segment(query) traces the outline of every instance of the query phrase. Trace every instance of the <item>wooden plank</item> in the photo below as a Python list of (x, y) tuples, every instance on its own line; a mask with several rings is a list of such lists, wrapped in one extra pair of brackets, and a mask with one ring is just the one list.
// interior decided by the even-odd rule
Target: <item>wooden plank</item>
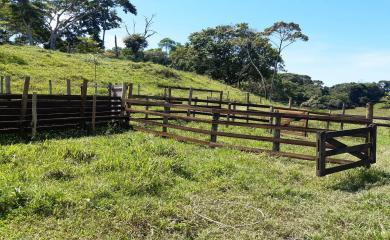
[(365, 166), (365, 162), (363, 161), (356, 161), (358, 162), (354, 162), (347, 164), (341, 165), (330, 168), (325, 169), (324, 171), (323, 176), (339, 172), (354, 168)]
[(337, 155), (345, 153), (354, 153), (356, 152), (361, 153), (365, 151), (371, 147), (371, 143), (364, 143), (366, 144), (361, 144), (353, 146), (349, 146), (342, 148), (338, 148), (331, 150), (325, 151), (325, 157)]
[(327, 139), (332, 138), (348, 136), (362, 137), (366, 137), (361, 135), (363, 134), (367, 135), (369, 131), (369, 128), (357, 128), (359, 129), (354, 129), (339, 131), (328, 132), (327, 135)]
[(21, 124), (20, 126), (20, 130), (23, 134), (24, 128), (24, 122), (26, 117), (27, 109), (28, 94), (30, 85), (30, 77), (25, 77), (24, 84), (23, 92), (22, 97), (21, 107), (20, 120)]
[[(333, 138), (328, 138), (327, 137), (326, 142), (331, 145), (335, 148), (344, 148), (348, 147), (347, 145)], [(361, 153), (357, 152), (350, 152), (350, 154), (362, 160), (367, 159), (367, 156)]]
[[(305, 141), (301, 140), (289, 139), (276, 138), (260, 136), (241, 134), (226, 132), (219, 131), (215, 133), (218, 136), (228, 137), (235, 138), (251, 140), (263, 141), (270, 142), (278, 142), (280, 143), (294, 145), (312, 147), (316, 147), (316, 143), (314, 142)], [(197, 133), (205, 134), (206, 135), (210, 135), (212, 131), (195, 128), (178, 125), (169, 124), (165, 124), (153, 121), (148, 121), (144, 119), (134, 119), (131, 121), (139, 122), (147, 125), (160, 126), (164, 126), (164, 125), (169, 128)]]
[(32, 102), (32, 136), (34, 139), (37, 133), (38, 120), (37, 109), (37, 93), (35, 92), (33, 93)]

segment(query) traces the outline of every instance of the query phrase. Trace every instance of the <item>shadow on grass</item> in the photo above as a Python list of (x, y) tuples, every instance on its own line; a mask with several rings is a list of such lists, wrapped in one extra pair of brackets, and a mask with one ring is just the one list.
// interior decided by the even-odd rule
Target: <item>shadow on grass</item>
[(128, 131), (132, 128), (128, 127), (122, 127), (116, 124), (110, 124), (108, 125), (102, 125), (96, 128), (96, 132), (92, 132), (92, 130), (86, 130), (78, 128), (70, 128), (58, 130), (46, 130), (38, 133), (36, 137), (33, 138), (29, 135), (22, 136), (21, 134), (0, 134), (0, 145), (26, 144), (30, 143), (39, 142), (47, 140), (56, 140), (74, 138), (79, 138), (89, 136), (105, 136), (109, 135), (118, 134)]
[(390, 173), (377, 169), (359, 169), (358, 171), (354, 171), (346, 174), (335, 184), (330, 187), (335, 190), (339, 190), (349, 192), (357, 192), (363, 190), (367, 190), (371, 188), (385, 185), (390, 184)]

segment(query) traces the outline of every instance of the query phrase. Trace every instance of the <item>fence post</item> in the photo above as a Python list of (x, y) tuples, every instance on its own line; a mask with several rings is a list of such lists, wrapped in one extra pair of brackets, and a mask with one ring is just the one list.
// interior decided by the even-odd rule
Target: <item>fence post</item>
[(71, 83), (70, 79), (68, 79), (66, 80), (67, 90), (67, 95), (70, 96), (71, 94)]
[[(233, 103), (233, 111), (236, 111), (237, 110), (237, 106), (235, 100)], [(236, 115), (237, 114), (233, 113), (232, 122), (235, 122)]]
[(293, 98), (289, 97), (289, 109), (293, 108), (292, 107), (292, 99)]
[[(308, 129), (309, 127), (309, 118), (307, 118), (305, 122), (305, 129)], [(304, 133), (305, 138), (306, 137), (308, 137), (308, 133), (306, 130)], [(308, 112), (307, 110), (306, 115), (309, 116), (310, 114), (309, 110)]]
[(223, 91), (222, 92), (221, 90), (220, 95), (219, 101), (220, 100), (219, 108), (222, 108), (223, 96)]
[(230, 102), (229, 101), (228, 106), (227, 121), (226, 127), (227, 126), (229, 126), (230, 116), (230, 111), (232, 110), (232, 106)]
[[(330, 120), (328, 119), (326, 127), (327, 130), (331, 129), (330, 128)], [(330, 119), (332, 113), (331, 110), (332, 109), (329, 109), (329, 112), (328, 115)]]
[[(271, 115), (269, 120), (269, 124), (272, 125), (273, 123), (273, 116)], [(274, 107), (272, 106), (270, 106), (270, 112), (271, 114), (274, 113)], [(270, 128), (270, 134), (272, 134), (273, 130), (274, 129)]]
[[(149, 111), (149, 107), (148, 102), (149, 102), (149, 98), (146, 98), (147, 103), (145, 107), (145, 110), (148, 111)], [(148, 120), (149, 116), (149, 114), (147, 113), (145, 113), (145, 120)]]
[(97, 106), (96, 101), (96, 94), (93, 95), (92, 111), (92, 131), (95, 132), (96, 132), (96, 104)]
[(316, 158), (316, 174), (318, 177), (322, 177), (326, 175), (325, 173), (326, 163), (325, 150), (326, 152), (326, 132), (322, 131), (323, 132), (317, 132), (317, 139)]
[(52, 80), (49, 80), (49, 95), (52, 95)]
[(0, 79), (0, 94), (3, 94), (4, 92), (4, 76), (1, 76)]
[[(122, 117), (126, 117), (126, 104), (127, 88), (128, 88), (126, 83), (122, 83), (122, 90), (121, 101), (122, 111), (121, 115)], [(127, 124), (126, 128), (127, 127), (129, 122), (127, 121), (129, 120), (124, 119), (121, 121), (121, 123), (122, 121), (125, 126)]]
[(230, 93), (231, 92), (227, 91), (227, 99), (226, 97), (227, 101), (230, 101), (230, 95), (229, 97)]
[(140, 95), (141, 91), (141, 86), (139, 82), (138, 85), (138, 90), (137, 88), (138, 92), (138, 95)]
[(30, 77), (25, 77), (24, 84), (22, 99), (21, 106), (20, 126), (20, 130), (22, 134), (24, 131), (25, 123), (24, 123), (27, 111), (28, 99), (28, 95), (30, 83)]
[(220, 117), (220, 113), (218, 112), (213, 112), (213, 116), (211, 128), (210, 142), (212, 143), (216, 143), (217, 141), (218, 122)]
[(37, 93), (35, 92), (33, 92), (32, 99), (32, 138), (35, 138), (37, 133), (37, 118), (38, 120), (37, 113)]
[[(164, 113), (166, 114), (163, 118), (163, 126), (162, 131), (163, 133), (167, 133), (168, 128), (167, 128), (166, 124), (170, 123), (169, 122), (170, 107), (170, 103), (169, 102), (165, 102), (164, 109)], [(167, 136), (163, 136), (164, 138)]]
[[(250, 94), (248, 91), (246, 94), (246, 101), (248, 105), (247, 106), (247, 111), (251, 110), (250, 109), (249, 105), (250, 103)], [(248, 124), (249, 122), (249, 114), (245, 116), (247, 117), (246, 121)]]
[[(342, 114), (344, 117), (345, 114), (345, 110), (346, 112), (345, 107), (345, 103), (343, 103), (342, 108)], [(340, 129), (340, 130), (344, 130), (344, 124), (343, 120), (341, 120)]]
[(81, 88), (81, 101), (80, 118), (80, 124), (81, 128), (85, 128), (85, 123), (86, 121), (85, 117), (86, 99), (87, 95), (88, 81), (86, 80), (84, 80), (82, 85)]
[[(198, 104), (198, 97), (195, 97), (194, 104), (195, 108)], [(195, 110), (191, 113), (193, 113), (193, 117), (196, 117), (196, 110)]]
[[(193, 90), (191, 86), (189, 90), (188, 105), (191, 106), (192, 104)], [(188, 118), (191, 114), (191, 110), (189, 109), (188, 109), (187, 114)]]
[[(273, 136), (274, 140), (279, 139), (280, 139), (281, 135), (281, 131), (279, 127), (281, 126), (281, 118), (282, 117), (278, 116), (275, 118), (275, 122), (274, 126), (278, 127), (273, 130)], [(280, 142), (278, 141), (274, 141), (273, 144), (272, 151), (279, 152), (280, 150)]]
[(7, 95), (11, 94), (11, 78), (10, 76), (6, 76), (5, 79), (5, 94), (9, 94)]
[(371, 144), (372, 144), (370, 148), (369, 155), (369, 163), (367, 164), (375, 164), (376, 162), (376, 154), (377, 136), (377, 125), (373, 124), (371, 125), (370, 126), (370, 133), (369, 135)]
[(168, 87), (168, 102), (171, 103), (172, 99), (171, 101), (172, 95), (172, 88), (170, 87)]
[(366, 117), (369, 121), (370, 119), (370, 124), (367, 125), (369, 125), (373, 123), (374, 111), (373, 105), (374, 106), (372, 102), (368, 102), (370, 103), (367, 103), (366, 112)]

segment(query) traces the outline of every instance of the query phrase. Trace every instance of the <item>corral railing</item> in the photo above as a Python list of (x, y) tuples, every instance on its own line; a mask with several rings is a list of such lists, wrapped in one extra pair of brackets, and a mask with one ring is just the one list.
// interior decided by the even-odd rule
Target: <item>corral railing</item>
[[(309, 115), (306, 113), (297, 113), (277, 111), (243, 110), (236, 110), (229, 108), (225, 109), (221, 107), (196, 106), (185, 104), (184, 105), (181, 98), (170, 98), (155, 96), (144, 96), (146, 99), (140, 99), (141, 96), (134, 96), (126, 101), (127, 105), (127, 111), (130, 117), (130, 121), (139, 124), (134, 124), (134, 129), (154, 134), (155, 135), (174, 139), (181, 141), (190, 142), (211, 147), (227, 147), (244, 151), (260, 153), (263, 152), (274, 155), (305, 160), (318, 161), (318, 156), (319, 142), (299, 139), (282, 138), (282, 131), (294, 132), (310, 134), (317, 134), (325, 129), (306, 126), (284, 126), (281, 119), (294, 119), (298, 121), (308, 121), (345, 123), (359, 125), (367, 125), (373, 122), (369, 119), (355, 118), (340, 116)], [(264, 149), (246, 146), (245, 142), (241, 145), (232, 144), (217, 140), (221, 137), (246, 140), (251, 140), (272, 143), (272, 149)], [(223, 131), (219, 128), (222, 126), (230, 126), (254, 129), (266, 129), (271, 130), (272, 136), (263, 136)], [(315, 149), (318, 153), (312, 155), (290, 152), (281, 151), (281, 145), (290, 145), (301, 146)], [(321, 161), (342, 166), (356, 166), (367, 166), (367, 164), (355, 164), (352, 160), (340, 158), (331, 158), (330, 155), (320, 159)], [(375, 148), (374, 143), (360, 145), (343, 152), (363, 152), (368, 149), (372, 152)], [(187, 134), (170, 133), (169, 129), (210, 136), (208, 140), (187, 136)], [(340, 151), (341, 145), (334, 144), (334, 142), (325, 142), (324, 146), (328, 149)], [(205, 129), (197, 126), (187, 126), (187, 124), (180, 124), (180, 122), (205, 124), (209, 127)], [(318, 176), (323, 176), (332, 172), (325, 170), (326, 173)], [(321, 153), (326, 152), (321, 148)], [(329, 131), (330, 134), (336, 131)]]
[(0, 133), (13, 133), (18, 132), (24, 134), (30, 133), (34, 136), (39, 130), (78, 127), (85, 128), (88, 123), (94, 131), (96, 125), (115, 121), (116, 122), (128, 123), (127, 118), (124, 114), (123, 102), (121, 97), (110, 95), (103, 96), (93, 95), (87, 95), (87, 80), (81, 85), (80, 95), (70, 95), (70, 87), (68, 87), (68, 95), (40, 94), (29, 94), (30, 78), (25, 78), (23, 94), (0, 94)]

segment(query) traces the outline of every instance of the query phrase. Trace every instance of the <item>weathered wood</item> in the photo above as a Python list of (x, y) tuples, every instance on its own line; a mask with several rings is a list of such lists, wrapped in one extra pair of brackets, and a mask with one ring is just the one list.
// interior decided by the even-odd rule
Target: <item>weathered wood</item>
[[(189, 92), (188, 101), (188, 105), (190, 106), (192, 105), (193, 91), (192, 87), (190, 87)], [(188, 110), (187, 112), (187, 116), (190, 116), (191, 114), (191, 110)]]
[(318, 177), (322, 177), (326, 175), (325, 171), (326, 165), (326, 159), (325, 155), (326, 147), (326, 132), (318, 132), (317, 135), (317, 140), (316, 159), (316, 174)]
[(88, 81), (86, 80), (84, 80), (82, 85), (81, 88), (81, 100), (80, 117), (80, 124), (81, 128), (85, 128), (85, 118), (84, 120), (85, 115), (86, 99), (88, 87)]
[(4, 94), (4, 76), (0, 76), (0, 94)]
[(366, 117), (368, 121), (369, 119), (370, 123), (368, 125), (372, 124), (374, 117), (374, 106), (372, 102), (368, 102), (370, 103), (367, 103), (366, 110)]
[[(169, 123), (170, 111), (170, 107), (168, 106), (164, 106), (164, 114), (162, 115), (164, 119), (163, 120), (163, 124), (165, 124), (165, 125)], [(163, 126), (162, 131), (165, 133), (167, 133), (167, 129), (168, 130), (166, 126)]]
[(370, 148), (371, 146), (371, 144), (369, 143), (364, 143), (366, 144), (361, 144), (353, 146), (348, 146), (343, 148), (339, 148), (331, 150), (326, 151), (325, 154), (326, 157), (331, 156), (337, 155), (345, 153), (353, 153), (357, 152), (360, 153)]
[(218, 123), (220, 116), (220, 114), (218, 113), (214, 113), (213, 116), (213, 120), (211, 125), (211, 129), (210, 140), (211, 142), (216, 143), (217, 141), (217, 134), (216, 134), (218, 131)]
[(37, 109), (37, 94), (35, 91), (32, 96), (32, 137), (35, 138), (37, 133), (38, 118)]
[[(270, 115), (269, 122), (270, 125), (272, 125), (274, 121), (274, 119), (272, 115)], [(274, 108), (275, 107), (271, 106), (269, 111), (271, 112), (269, 113), (274, 113)], [(270, 129), (270, 134), (272, 134), (273, 130), (274, 129)]]
[(361, 167), (365, 166), (365, 162), (363, 161), (356, 161), (358, 162), (354, 162), (342, 165), (337, 166), (330, 168), (325, 169), (322, 176), (323, 176), (339, 172), (354, 168)]
[[(342, 108), (342, 116), (345, 116), (345, 110), (346, 112), (345, 103), (343, 103)], [(340, 126), (340, 130), (344, 130), (344, 122), (341, 122)]]
[(70, 79), (67, 79), (66, 82), (67, 95), (70, 96), (71, 94), (71, 83)]
[(24, 84), (23, 92), (22, 97), (21, 106), (21, 110), (20, 123), (21, 121), (20, 127), (20, 131), (23, 133), (25, 127), (23, 122), (25, 121), (27, 111), (28, 95), (30, 84), (30, 77), (25, 77)]
[(49, 80), (48, 88), (49, 90), (49, 95), (53, 95), (52, 86), (52, 80)]
[(288, 105), (289, 109), (292, 109), (292, 99), (293, 98), (289, 97), (289, 104)]
[(93, 97), (92, 112), (92, 131), (95, 132), (96, 130), (96, 94), (94, 94)]
[(11, 94), (11, 76), (6, 76), (5, 79), (5, 94), (9, 94), (7, 95)]
[(371, 148), (369, 152), (368, 150), (369, 162), (370, 160), (369, 164), (374, 164), (376, 163), (376, 159), (377, 143), (377, 126), (376, 124), (372, 124), (370, 127), (369, 140), (371, 144)]
[[(272, 150), (276, 152), (279, 152), (280, 150), (280, 142), (273, 142)], [(280, 139), (281, 134), (280, 133), (280, 129), (274, 129), (273, 132), (273, 137), (276, 139)], [(273, 124), (277, 127), (280, 127), (281, 123), (281, 119), (280, 117), (276, 117), (275, 119), (275, 123)]]

